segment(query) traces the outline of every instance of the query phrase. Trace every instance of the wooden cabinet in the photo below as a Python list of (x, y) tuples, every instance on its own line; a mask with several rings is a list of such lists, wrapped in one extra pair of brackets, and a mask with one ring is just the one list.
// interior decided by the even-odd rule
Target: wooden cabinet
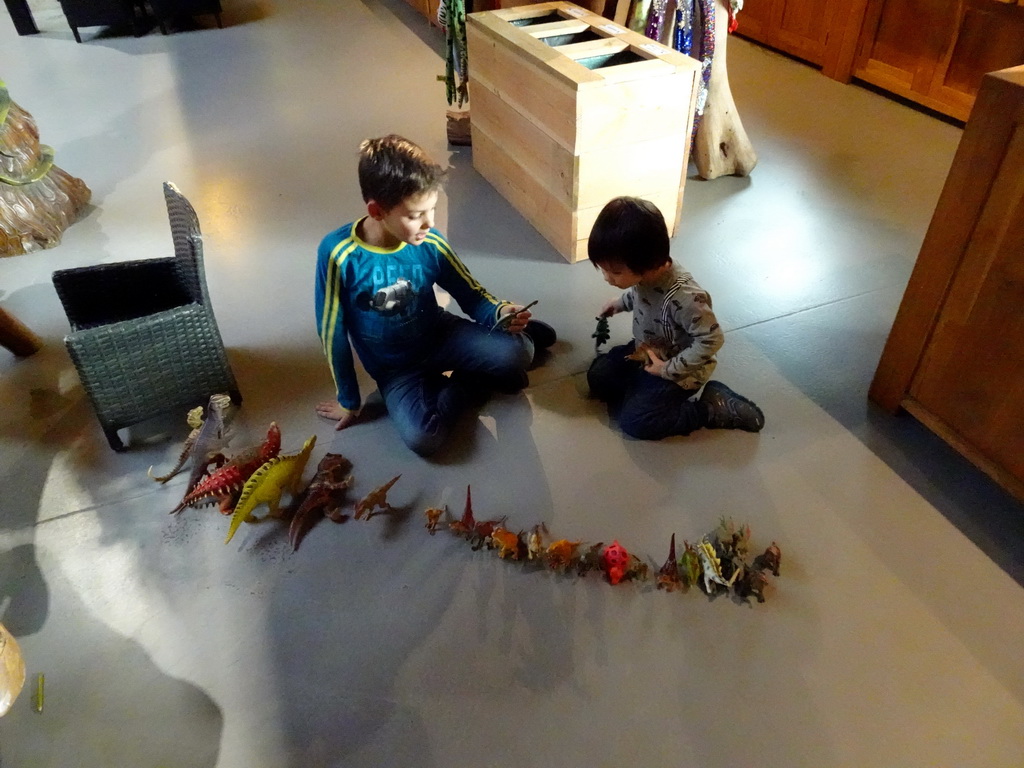
[(870, 398), (892, 412), (903, 407), (1019, 498), (1024, 500), (1024, 308), (1024, 66), (985, 76), (881, 358), (870, 392)]
[(968, 119), (983, 73), (1024, 64), (1024, 3), (999, 0), (805, 0), (747, 0), (739, 18), (738, 33), (820, 66), (826, 75), (845, 82), (854, 77), (963, 121)]
[(569, 2), (549, 2), (525, 7), (469, 14), (467, 21), (471, 83), (473, 166), (570, 262), (586, 259), (589, 234), (601, 209), (615, 194), (638, 196), (654, 202), (666, 217), (669, 232), (675, 232), (681, 211), (701, 63)]
[(842, 4), (840, 0), (746, 0), (743, 10), (738, 14), (738, 33), (819, 66), (823, 66), (829, 30), (836, 28), (835, 17)]
[(984, 73), (1024, 64), (1024, 7), (995, 0), (934, 0), (910, 2), (903, 0), (871, 0), (867, 6), (851, 75), (916, 102), (963, 120), (967, 119)]

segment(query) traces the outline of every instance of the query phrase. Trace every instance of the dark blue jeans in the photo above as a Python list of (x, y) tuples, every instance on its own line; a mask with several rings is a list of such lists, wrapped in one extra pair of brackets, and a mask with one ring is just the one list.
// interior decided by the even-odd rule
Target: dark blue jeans
[(589, 368), (587, 378), (592, 395), (607, 403), (610, 417), (617, 418), (620, 427), (625, 434), (638, 439), (656, 440), (673, 435), (685, 435), (706, 425), (705, 409), (693, 398), (697, 390), (685, 390), (672, 382), (647, 373), (637, 361), (624, 359), (634, 350), (634, 341), (624, 345), (613, 347), (605, 354), (598, 355)]
[[(479, 402), (489, 394), (488, 381), (514, 380), (522, 376), (532, 360), (534, 349), (528, 337), (497, 330), (492, 333), (477, 323), (444, 311), (440, 322), (434, 348), (423, 361), (411, 368), (382, 374), (375, 379), (388, 411), (402, 439), (413, 451), (422, 456), (430, 456), (442, 446), (460, 414), (475, 402)], [(448, 377), (443, 375), (446, 370), (469, 375)]]

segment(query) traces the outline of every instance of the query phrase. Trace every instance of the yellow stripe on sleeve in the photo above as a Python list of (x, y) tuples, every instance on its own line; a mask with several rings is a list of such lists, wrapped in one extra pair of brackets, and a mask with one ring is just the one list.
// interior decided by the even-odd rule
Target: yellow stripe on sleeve
[(349, 237), (341, 241), (331, 252), (328, 269), (326, 292), (321, 323), (321, 335), (325, 352), (333, 378), (334, 372), (333, 348), (334, 337), (340, 305), (341, 266), (345, 259), (358, 245)]
[(429, 232), (425, 240), (435, 245), (464, 281), (475, 291), (481, 294), (492, 304), (499, 304), (498, 299), (488, 292), (472, 275), (464, 264), (458, 257), (445, 238), (433, 232)]

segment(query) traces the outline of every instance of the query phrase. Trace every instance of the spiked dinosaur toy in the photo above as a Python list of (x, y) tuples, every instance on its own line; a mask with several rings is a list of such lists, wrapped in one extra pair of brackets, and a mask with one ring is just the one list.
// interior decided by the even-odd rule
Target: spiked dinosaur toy
[(166, 483), (181, 471), (187, 461), (192, 459), (192, 470), (186, 492), (191, 490), (203, 475), (209, 465), (220, 453), (227, 444), (229, 439), (226, 428), (226, 413), (231, 403), (229, 395), (224, 394), (212, 395), (206, 408), (205, 420), (202, 406), (192, 409), (187, 416), (187, 423), (192, 429), (183, 446), (176, 464), (168, 473), (160, 476), (153, 476), (153, 467), (149, 468), (148, 475), (157, 482)]
[(316, 436), (312, 435), (305, 443), (301, 451), (295, 454), (275, 456), (258, 468), (245, 483), (238, 498), (225, 540), (225, 545), (229, 542), (243, 521), (252, 523), (257, 521), (252, 512), (262, 504), (266, 504), (269, 509), (267, 517), (281, 517), (280, 504), (282, 495), (287, 491), (294, 499), (299, 493), (302, 475), (316, 441)]
[(244, 485), (254, 472), (271, 459), (279, 454), (281, 442), (281, 434), (276, 422), (271, 422), (266, 439), (260, 446), (251, 448), (237, 455), (198, 483), (192, 490), (187, 493), (172, 513), (176, 513), (189, 506), (199, 506), (217, 503), (222, 514), (231, 514)]
[(720, 560), (713, 544), (705, 538), (698, 542), (696, 551), (703, 568), (704, 583), (705, 591), (710, 595), (714, 594), (717, 589), (716, 585), (721, 585), (729, 589), (733, 586), (733, 582), (740, 574), (739, 570), (734, 571), (731, 578), (727, 579), (723, 576)]

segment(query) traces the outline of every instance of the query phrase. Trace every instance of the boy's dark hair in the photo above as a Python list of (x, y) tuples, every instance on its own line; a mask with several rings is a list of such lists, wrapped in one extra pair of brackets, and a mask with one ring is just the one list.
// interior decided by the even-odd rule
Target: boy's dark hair
[(639, 198), (622, 196), (613, 199), (606, 204), (598, 216), (590, 235), (588, 245), (588, 257), (595, 267), (611, 264), (620, 264), (637, 274), (659, 267), (671, 261), (669, 235), (663, 215), (653, 203)]
[(364, 202), (374, 200), (385, 210), (392, 209), (408, 197), (434, 190), (440, 186), (444, 175), (444, 170), (438, 165), (416, 144), (398, 135), (392, 134), (383, 137), (364, 140), (360, 145), (358, 169), (359, 182)]

